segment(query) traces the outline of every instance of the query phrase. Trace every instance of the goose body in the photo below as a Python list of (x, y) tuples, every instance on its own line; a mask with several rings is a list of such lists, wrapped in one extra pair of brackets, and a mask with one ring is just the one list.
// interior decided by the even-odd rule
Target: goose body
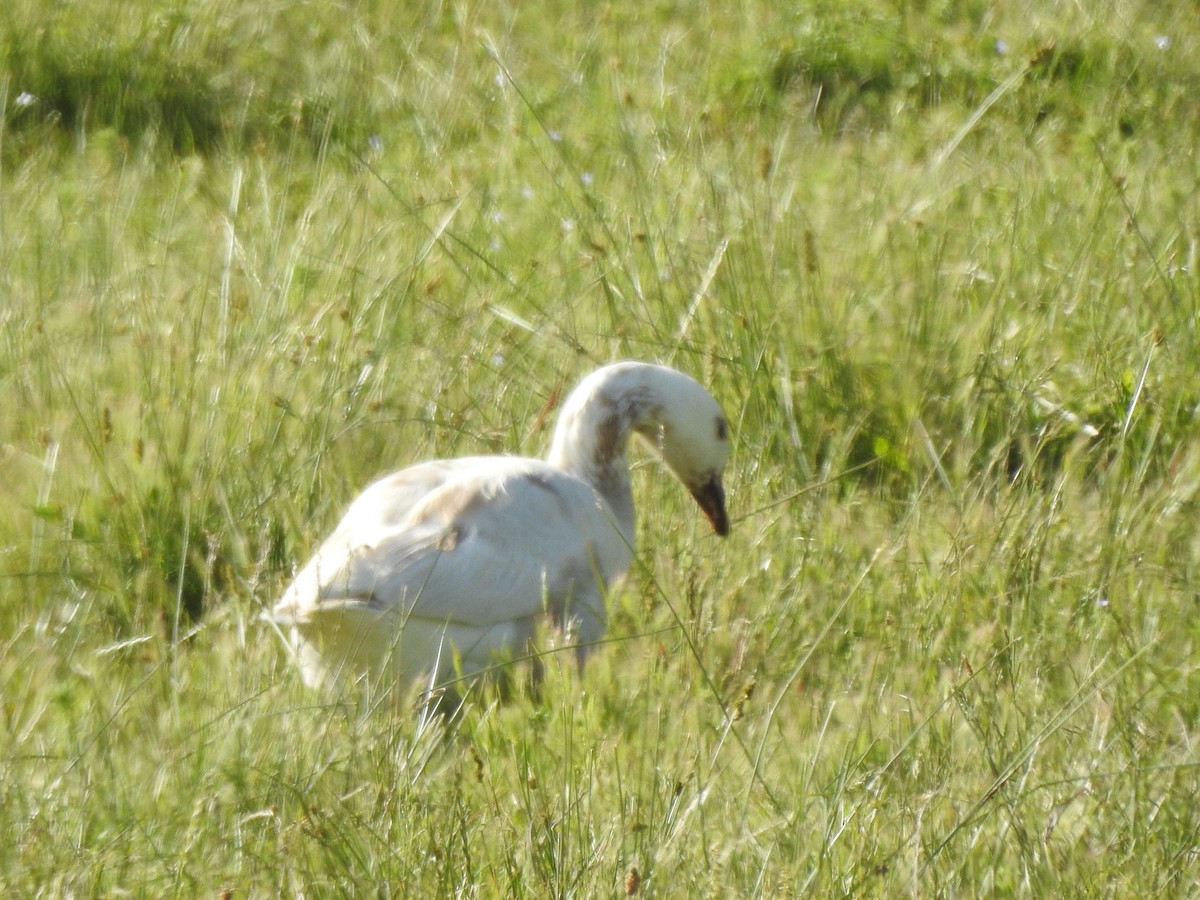
[(268, 618), (288, 628), (305, 683), (314, 686), (363, 677), (393, 683), (428, 678), (432, 686), (479, 673), (525, 650), (541, 616), (571, 631), (580, 663), (606, 630), (605, 593), (626, 572), (633, 555), (634, 511), (625, 451), (631, 432), (643, 435), (659, 449), (666, 464), (690, 490), (720, 536), (728, 531), (721, 476), (728, 452), (728, 430), (719, 406), (701, 385), (673, 368), (627, 361), (603, 367), (585, 378), (564, 403), (548, 460), (498, 456), (472, 457), (419, 463), (376, 481), (352, 503), (342, 520), (286, 590)]

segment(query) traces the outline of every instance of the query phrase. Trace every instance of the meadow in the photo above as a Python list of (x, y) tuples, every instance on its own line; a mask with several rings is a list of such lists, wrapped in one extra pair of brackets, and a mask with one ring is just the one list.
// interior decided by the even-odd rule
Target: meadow
[[(7, 896), (751, 897), (1200, 896), (1200, 26), (1195, 3), (888, 0), (517, 4), (186, 0), (45, 4), (11, 0), (0, 14), (0, 637), (0, 892)], [(379, 474), (425, 458), (486, 452), (543, 454), (562, 395), (596, 365), (623, 357), (669, 362), (706, 383), (731, 417), (730, 536), (722, 542), (648, 452), (633, 452), (640, 552), (625, 585), (612, 596), (609, 637), (580, 674), (547, 633), (541, 696), (474, 694), (454, 729), (355, 693), (308, 692), (274, 630), (259, 619), (359, 489)]]

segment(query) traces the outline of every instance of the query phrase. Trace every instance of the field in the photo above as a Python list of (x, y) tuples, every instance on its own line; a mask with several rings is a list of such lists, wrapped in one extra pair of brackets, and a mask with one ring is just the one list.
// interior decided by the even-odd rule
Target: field
[[(0, 892), (7, 896), (751, 897), (1200, 896), (1200, 27), (1196, 4), (1117, 0), (1108, 5), (970, 0), (702, 3), (277, 3), (11, 0), (0, 14), (0, 730)], [(609, 639), (580, 674), (544, 635), (548, 676), (540, 696), (475, 694), (456, 729), (358, 695), (306, 691), (279, 637), (259, 618), (358, 491), (377, 475), (425, 457), (546, 451), (558, 401), (585, 372), (620, 357), (670, 362), (709, 385), (732, 420), (731, 537), (722, 541), (648, 451), (634, 450), (639, 558), (612, 602)]]

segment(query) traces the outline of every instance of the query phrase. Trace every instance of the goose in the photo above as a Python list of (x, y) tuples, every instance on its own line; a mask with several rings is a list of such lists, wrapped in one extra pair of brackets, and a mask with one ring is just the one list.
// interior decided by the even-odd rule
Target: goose
[(729, 453), (729, 428), (717, 401), (695, 379), (671, 367), (628, 360), (601, 367), (584, 378), (563, 403), (547, 459), (483, 456), (421, 462), (375, 481), (353, 501), (337, 527), (295, 577), (266, 618), (285, 629), (304, 683), (313, 688), (361, 680), (386, 687), (419, 681), (457, 697), (453, 684), (469, 681), (529, 650), (540, 619), (569, 634), (580, 667), (607, 629), (606, 595), (627, 571), (634, 554), (635, 516), (626, 451), (631, 433), (646, 439), (694, 498), (719, 537), (730, 531), (721, 476)]

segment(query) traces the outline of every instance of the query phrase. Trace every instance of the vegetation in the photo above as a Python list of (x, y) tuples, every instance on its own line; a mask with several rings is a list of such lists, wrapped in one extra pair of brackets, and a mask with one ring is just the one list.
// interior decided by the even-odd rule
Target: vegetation
[[(11, 1), (0, 14), (0, 593), (0, 889), (13, 896), (146, 895), (613, 896), (1200, 895), (1200, 615), (1199, 330), (1200, 32), (1190, 5), (1120, 0), (1108, 6), (967, 0), (616, 4), (176, 3)], [(640, 559), (612, 606), (611, 640), (579, 674), (546, 642), (549, 676), (540, 697), (476, 697), (456, 730), (347, 695), (307, 693), (262, 612), (356, 492), (378, 473), (433, 455), (545, 451), (557, 399), (595, 364), (625, 356), (672, 362), (711, 385), (734, 421), (731, 538), (717, 541), (675, 484), (639, 461)]]

